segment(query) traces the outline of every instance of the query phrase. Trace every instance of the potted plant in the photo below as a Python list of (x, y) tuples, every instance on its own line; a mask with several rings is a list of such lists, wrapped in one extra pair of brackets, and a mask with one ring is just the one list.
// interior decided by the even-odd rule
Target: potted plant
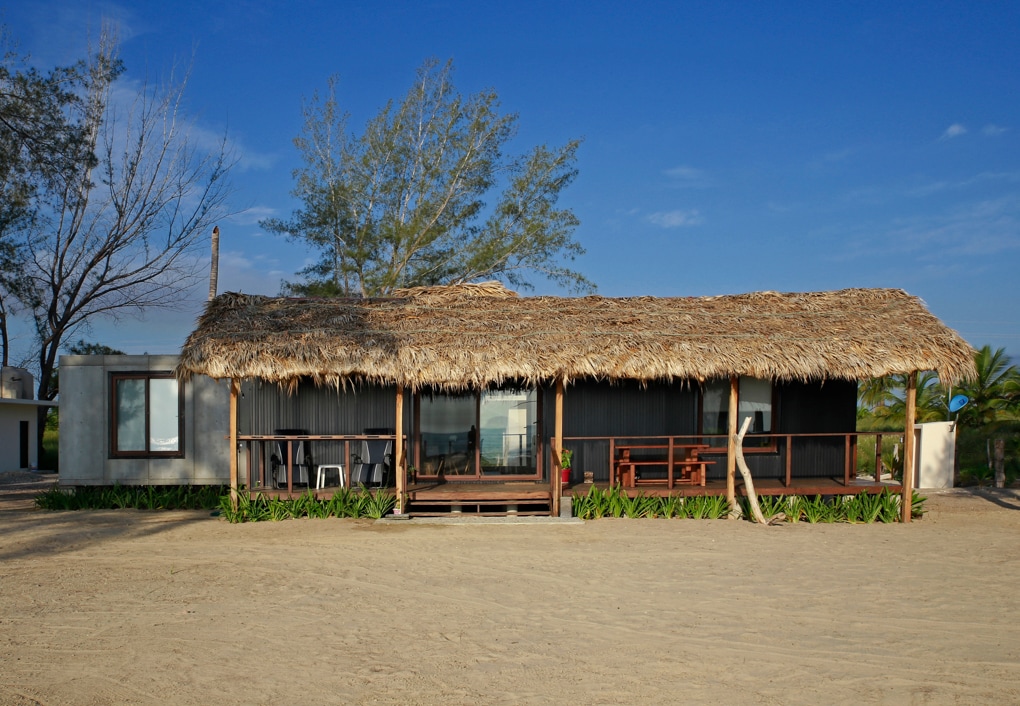
[(569, 484), (572, 464), (572, 459), (574, 452), (570, 450), (561, 450), (561, 467), (562, 473), (561, 480), (563, 484)]

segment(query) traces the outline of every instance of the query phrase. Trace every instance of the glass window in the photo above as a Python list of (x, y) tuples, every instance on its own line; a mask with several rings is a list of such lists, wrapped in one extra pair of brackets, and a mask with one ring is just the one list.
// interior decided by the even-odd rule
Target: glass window
[(115, 382), (116, 396), (115, 414), (116, 418), (116, 451), (146, 451), (145, 412), (145, 379), (122, 379)]
[(728, 380), (713, 380), (706, 383), (703, 388), (702, 407), (702, 434), (727, 434), (729, 393), (730, 387)]
[(181, 413), (182, 401), (178, 381), (166, 373), (156, 375), (124, 373), (112, 375), (112, 393), (111, 426), (112, 433), (111, 448), (112, 455), (137, 457), (156, 456), (183, 457)]
[[(747, 377), (740, 377), (738, 385), (738, 395), (737, 426), (738, 430), (749, 416), (752, 420), (748, 432), (750, 434), (764, 434), (773, 432), (773, 387), (771, 381)], [(728, 419), (730, 384), (728, 380), (714, 380), (704, 383), (702, 395), (701, 434), (728, 434)], [(707, 441), (715, 446), (725, 446), (725, 442), (717, 439)]]
[(495, 476), (531, 477), (538, 475), (538, 391), (524, 389), (498, 389), (460, 395), (438, 394), (420, 397), (419, 415), (420, 453), (419, 473), (424, 476), (470, 476), (476, 478)]
[(178, 451), (180, 435), (179, 424), (179, 406), (178, 381), (173, 378), (167, 379), (149, 379), (149, 386), (149, 451)]
[(421, 419), (420, 423), (422, 466), (421, 470), (424, 475), (474, 475), (475, 446), (477, 442), (476, 417), (476, 399), (474, 395), (457, 396), (445, 395), (436, 395), (432, 397), (421, 396)]
[(772, 431), (772, 386), (771, 381), (745, 377), (741, 377), (739, 381), (737, 429), (741, 428), (746, 418), (751, 416), (752, 420), (748, 433), (764, 433)]
[(480, 460), (483, 474), (518, 475), (533, 475), (537, 469), (533, 439), (533, 434), (537, 426), (537, 393), (533, 390), (497, 390), (482, 392), (480, 404)]

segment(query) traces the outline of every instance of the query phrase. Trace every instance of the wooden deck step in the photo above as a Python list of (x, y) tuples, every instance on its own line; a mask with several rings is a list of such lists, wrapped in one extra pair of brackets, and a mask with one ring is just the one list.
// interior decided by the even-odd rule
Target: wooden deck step
[(520, 483), (491, 484), (473, 483), (440, 483), (436, 484), (417, 484), (408, 488), (408, 514), (412, 516), (441, 516), (461, 514), (476, 516), (551, 516), (552, 501), (548, 484)]

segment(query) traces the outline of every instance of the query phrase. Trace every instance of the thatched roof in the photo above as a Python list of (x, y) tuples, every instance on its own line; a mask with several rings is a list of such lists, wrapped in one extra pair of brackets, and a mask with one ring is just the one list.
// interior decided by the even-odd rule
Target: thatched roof
[(353, 382), (399, 383), (409, 388), (465, 389), (509, 382), (539, 383), (557, 379), (701, 380), (738, 374), (768, 379), (861, 379), (932, 369), (945, 381), (957, 381), (973, 374), (971, 346), (929, 312), (920, 299), (893, 289), (854, 289), (814, 293), (763, 292), (729, 296), (667, 298), (521, 297), (495, 283), (401, 290), (391, 297), (372, 299), (294, 299), (227, 293), (212, 300), (182, 349), (178, 375), (204, 374), (216, 378), (257, 378), (290, 386), (306, 376), (322, 384), (345, 386)]

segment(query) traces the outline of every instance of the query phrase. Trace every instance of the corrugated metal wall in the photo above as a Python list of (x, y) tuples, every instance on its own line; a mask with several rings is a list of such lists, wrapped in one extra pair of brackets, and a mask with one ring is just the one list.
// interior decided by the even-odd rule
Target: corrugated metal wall
[[(347, 391), (319, 387), (303, 382), (293, 396), (273, 385), (245, 380), (239, 407), (239, 434), (271, 434), (278, 429), (301, 429), (310, 434), (359, 434), (370, 428), (394, 429), (395, 387), (366, 385)], [(622, 436), (696, 435), (699, 385), (653, 383), (644, 388), (636, 383), (611, 384), (607, 382), (581, 381), (566, 387), (564, 402), (564, 435), (568, 437), (589, 436)], [(853, 432), (856, 425), (856, 383), (843, 381), (803, 383), (796, 382), (780, 384), (777, 390), (776, 433)], [(843, 438), (795, 440), (792, 469), (794, 477), (829, 477), (842, 474), (844, 454)], [(575, 452), (573, 468), (577, 481), (584, 471), (593, 471), (596, 481), (608, 481), (609, 455), (607, 441), (579, 441), (567, 443)], [(785, 446), (781, 438), (774, 453), (747, 453), (746, 460), (757, 478), (782, 478), (785, 474)], [(553, 437), (555, 417), (555, 389), (551, 386), (544, 388), (543, 403), (544, 439)], [(341, 451), (326, 442), (316, 442), (317, 462), (340, 460)], [(725, 478), (725, 454), (708, 457), (717, 462), (708, 469), (708, 478)], [(404, 433), (411, 437), (411, 395), (406, 393), (404, 407)], [(550, 468), (551, 450), (546, 443), (543, 468)]]
[[(696, 432), (698, 392), (697, 387), (679, 384), (652, 383), (645, 388), (634, 382), (615, 384), (604, 382), (581, 381), (566, 387), (564, 397), (564, 436), (643, 436), (692, 434)], [(609, 456), (608, 441), (567, 441), (567, 447), (575, 451), (573, 464), (575, 480), (579, 480), (584, 471), (592, 471), (596, 481), (608, 482)], [(555, 417), (555, 389), (551, 387), (545, 390), (543, 416), (546, 438), (553, 437)], [(548, 449), (545, 468), (549, 467), (551, 456)]]
[[(824, 382), (790, 382), (781, 387), (780, 408), (780, 431), (791, 433), (845, 433), (856, 431), (857, 382), (831, 380)], [(811, 438), (794, 439), (791, 471), (793, 476), (801, 478), (840, 476), (844, 466), (845, 450), (845, 438)]]
[[(366, 429), (387, 429), (392, 433), (395, 427), (395, 386), (362, 385), (346, 391), (316, 386), (309, 381), (301, 383), (293, 396), (275, 385), (246, 379), (241, 386), (238, 431), (241, 435), (271, 435), (280, 430), (298, 430), (310, 434), (364, 434)], [(343, 461), (343, 441), (313, 441), (308, 444), (315, 463), (338, 463)], [(404, 415), (404, 434), (411, 436), (411, 412), (410, 395), (405, 392)], [(267, 447), (263, 453), (271, 453), (272, 449)]]
[[(697, 433), (697, 418), (700, 389), (697, 384), (650, 384), (646, 389), (635, 383), (613, 385), (607, 382), (582, 381), (566, 387), (564, 399), (564, 436), (618, 436), (692, 435)], [(776, 433), (853, 433), (856, 425), (856, 383), (843, 381), (781, 383), (777, 386)], [(794, 440), (792, 474), (797, 478), (842, 476), (844, 458), (843, 438)], [(592, 471), (596, 481), (608, 481), (608, 441), (576, 441), (567, 444), (574, 452), (574, 481), (579, 480), (583, 471)], [(783, 478), (785, 474), (786, 452), (784, 440), (778, 439), (776, 452), (748, 453), (744, 457), (756, 478)], [(555, 389), (547, 387), (544, 398), (544, 424), (546, 439), (553, 436), (555, 408)], [(725, 479), (726, 455), (704, 456), (717, 462), (707, 468), (709, 479)], [(551, 459), (550, 449), (546, 450), (546, 469)]]
[[(275, 385), (254, 381), (245, 381), (241, 388), (239, 434), (272, 434), (277, 429), (304, 429), (310, 434), (362, 434), (366, 428), (394, 428), (395, 400), (396, 388), (392, 386), (361, 386), (353, 390), (338, 391), (334, 388), (317, 387), (310, 382), (302, 382), (295, 394), (290, 395)], [(410, 402), (405, 398), (405, 428), (409, 428)]]
[[(856, 430), (856, 412), (857, 386), (855, 382), (834, 380), (823, 382), (790, 382), (777, 384), (777, 408), (775, 412), (777, 433), (848, 433)], [(791, 475), (796, 478), (841, 477), (844, 469), (845, 441), (843, 437), (821, 438), (793, 438)], [(776, 436), (776, 451), (767, 453), (745, 453), (745, 459), (755, 478), (785, 478), (786, 454), (785, 439)], [(709, 467), (707, 477), (713, 479), (725, 479), (726, 455), (704, 457), (717, 462)]]

